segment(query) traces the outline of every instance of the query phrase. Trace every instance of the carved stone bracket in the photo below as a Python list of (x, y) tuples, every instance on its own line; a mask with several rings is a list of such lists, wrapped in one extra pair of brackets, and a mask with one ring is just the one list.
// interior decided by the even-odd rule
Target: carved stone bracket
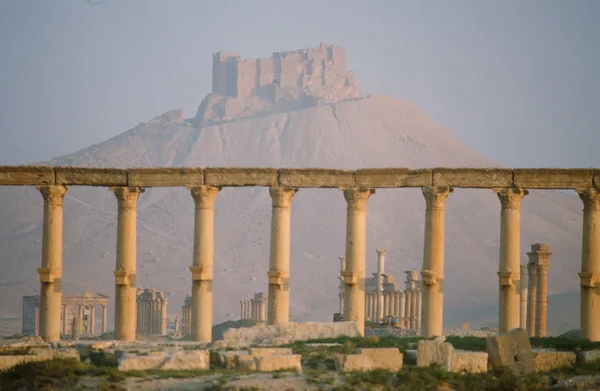
[(439, 281), (438, 277), (437, 277), (435, 272), (430, 270), (422, 270), (421, 273), (423, 284), (426, 285), (430, 286), (437, 285)]
[(499, 285), (502, 286), (513, 286), (516, 280), (517, 282), (518, 278), (518, 277), (516, 273), (512, 271), (505, 271), (503, 272), (499, 272), (497, 273), (499, 277)]
[(289, 274), (284, 272), (272, 271), (268, 271), (270, 272), (267, 272), (269, 283), (271, 285), (275, 285), (284, 286), (288, 284), (289, 280)]
[(56, 280), (60, 280), (60, 270), (58, 269), (44, 268), (38, 268), (37, 270), (39, 274), (40, 282), (48, 283), (52, 283), (56, 281)]
[(345, 285), (357, 285), (359, 280), (359, 273), (351, 271), (344, 271), (341, 273)]
[(600, 275), (599, 273), (587, 272), (582, 272), (577, 274), (579, 275), (581, 282), (581, 286), (583, 287), (594, 288), (600, 283)]
[(134, 273), (122, 270), (114, 270), (113, 273), (115, 277), (115, 284), (117, 285), (121, 285), (126, 286), (135, 287), (136, 273)]
[(188, 268), (192, 274), (192, 280), (195, 281), (209, 281), (213, 280), (213, 267), (209, 266), (202, 265), (198, 266), (191, 266)]

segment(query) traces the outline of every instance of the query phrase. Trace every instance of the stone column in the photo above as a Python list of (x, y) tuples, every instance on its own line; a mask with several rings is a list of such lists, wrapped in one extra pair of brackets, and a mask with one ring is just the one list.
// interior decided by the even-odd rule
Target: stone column
[(95, 325), (96, 321), (95, 312), (95, 307), (96, 307), (95, 303), (91, 305), (90, 306), (90, 326), (89, 324), (90, 332), (91, 334), (95, 334)]
[(369, 294), (367, 293), (365, 293), (365, 298), (364, 302), (365, 310), (365, 319), (369, 320)]
[(537, 267), (538, 275), (537, 303), (536, 320), (536, 324), (535, 322), (536, 329), (535, 333), (537, 337), (546, 337), (547, 311), (547, 274), (549, 266), (549, 261), (544, 262), (538, 261)]
[(581, 271), (579, 275), (581, 283), (580, 316), (580, 338), (592, 341), (600, 341), (600, 189), (591, 188), (577, 191), (584, 204), (583, 215), (583, 226)]
[(520, 267), (520, 328), (526, 330), (527, 328), (527, 305), (528, 299), (527, 301), (528, 283), (529, 280), (528, 275), (527, 264), (521, 264)]
[(518, 188), (503, 188), (495, 190), (501, 203), (500, 253), (499, 272), (499, 330), (501, 334), (519, 327), (520, 321), (520, 212), (520, 205), (522, 199), (529, 191)]
[(78, 307), (78, 315), (79, 333), (81, 333), (83, 331), (84, 327), (83, 322), (84, 310), (84, 306), (81, 304), (79, 304)]
[(344, 293), (339, 293), (339, 311), (340, 315), (343, 315), (344, 301)]
[(161, 335), (163, 335), (163, 336), (167, 334), (167, 305), (168, 301), (165, 297), (162, 301), (161, 316)]
[(259, 320), (263, 322), (265, 322), (266, 317), (265, 314), (265, 304), (266, 300), (263, 295), (260, 300), (259, 315)]
[(405, 292), (400, 290), (399, 295), (399, 302), (400, 300), (399, 307), (399, 313), (400, 323), (402, 328), (406, 328), (405, 315), (406, 317), (405, 310)]
[(220, 188), (209, 186), (198, 186), (190, 189), (195, 205), (194, 244), (192, 266), (189, 268), (192, 274), (192, 306), (191, 333), (193, 341), (206, 342), (212, 342), (213, 289), (214, 241), (214, 203)]
[(416, 289), (412, 289), (411, 306), (412, 313), (411, 318), (411, 328), (413, 329), (417, 329), (417, 303), (418, 293)]
[(405, 293), (405, 325), (407, 329), (410, 329), (411, 324), (412, 306), (412, 291), (406, 288)]
[(422, 324), (422, 318), (421, 314), (422, 308), (422, 288), (418, 288), (416, 292), (417, 296), (416, 305), (416, 328), (417, 330), (421, 330)]
[(357, 321), (360, 334), (364, 336), (364, 308), (362, 304), (365, 292), (366, 248), (366, 205), (369, 198), (375, 191), (371, 189), (362, 189), (354, 188), (344, 190), (344, 196), (347, 202), (346, 260), (347, 264), (343, 275), (345, 286), (345, 302), (344, 319), (347, 321)]
[(389, 303), (389, 296), (387, 292), (383, 292), (382, 294), (383, 298), (383, 309), (382, 318), (384, 318), (388, 315)]
[(61, 334), (65, 335), (67, 334), (68, 326), (68, 306), (69, 305), (66, 304), (62, 305), (62, 311), (63, 315), (62, 320), (62, 327)]
[(289, 289), (290, 253), (291, 209), (292, 199), (297, 190), (293, 188), (279, 187), (271, 187), (269, 191), (272, 199), (271, 237), (270, 250), (270, 262), (268, 274), (269, 283), (268, 290), (268, 324), (271, 325), (283, 324), (289, 322)]
[(243, 320), (244, 318), (244, 304), (243, 300), (240, 300), (240, 320)]
[(376, 278), (376, 292), (377, 302), (376, 313), (377, 321), (380, 322), (383, 320), (384, 312), (384, 300), (382, 291), (383, 287), (383, 278), (385, 262), (385, 258), (386, 250), (380, 249), (376, 250), (378, 255), (378, 268)]
[(42, 195), (44, 203), (42, 243), (42, 257), (41, 266), (38, 270), (40, 281), (40, 310), (39, 333), (46, 342), (56, 342), (60, 340), (60, 332), (61, 322), (60, 317), (62, 293), (62, 246), (63, 224), (63, 199), (67, 191), (66, 186), (36, 186)]
[(107, 307), (104, 303), (102, 306), (102, 332), (103, 334), (107, 332)]
[(421, 272), (423, 283), (422, 313), (423, 317), (423, 330), (422, 335), (427, 338), (437, 336), (442, 336), (443, 328), (443, 292), (444, 270), (444, 230), (445, 202), (449, 194), (454, 189), (447, 187), (423, 187), (422, 191), (426, 204), (425, 232), (423, 266)]
[(118, 340), (134, 341), (136, 337), (136, 225), (137, 212), (136, 208), (139, 195), (145, 191), (138, 187), (115, 187), (110, 189), (114, 192), (118, 202), (117, 245), (116, 268), (114, 272), (115, 278), (115, 329), (114, 338)]
[(345, 256), (339, 256), (341, 266), (340, 275), (338, 278), (340, 282), (339, 291), (339, 313), (342, 317), (343, 316), (344, 310), (344, 290), (343, 273), (346, 267), (346, 260)]
[(529, 337), (535, 337), (535, 321), (536, 317), (537, 297), (537, 267), (535, 261), (532, 256), (532, 253), (528, 253), (529, 257), (528, 268), (528, 283), (527, 306), (527, 314), (526, 329)]

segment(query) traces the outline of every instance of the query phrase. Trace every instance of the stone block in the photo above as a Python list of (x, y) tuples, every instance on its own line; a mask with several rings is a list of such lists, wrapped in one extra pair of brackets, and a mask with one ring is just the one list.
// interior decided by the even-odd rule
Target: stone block
[(486, 372), (488, 367), (488, 354), (485, 352), (481, 352), (463, 351), (455, 350), (452, 366), (452, 372), (464, 372), (477, 373)]
[(504, 334), (486, 338), (487, 351), (489, 356), (489, 363), (493, 368), (506, 367), (516, 374), (531, 373), (535, 371), (536, 367), (529, 338), (526, 331), (522, 329), (516, 329)]
[(215, 364), (227, 369), (236, 369), (238, 366), (238, 356), (248, 355), (248, 352), (244, 350), (237, 350), (233, 351), (228, 351), (218, 352), (217, 356), (219, 361)]
[(238, 355), (236, 359), (237, 363), (237, 368), (242, 371), (253, 371), (257, 370), (257, 366), (256, 361), (254, 356), (249, 354), (246, 354), (242, 355)]
[(360, 354), (369, 358), (371, 362), (371, 369), (387, 369), (391, 371), (397, 371), (403, 368), (403, 355), (398, 348), (363, 348), (359, 350)]
[(167, 361), (158, 369), (162, 370), (206, 370), (210, 368), (209, 355), (209, 350), (179, 350), (181, 351), (176, 351), (168, 357)]
[(28, 185), (32, 186), (39, 185), (53, 185), (55, 178), (53, 167), (47, 166), (0, 166), (0, 185), (4, 186), (9, 185)]
[(62, 359), (74, 359), (79, 361), (80, 357), (76, 349), (66, 349), (64, 350), (48, 350), (38, 354), (16, 355), (0, 355), (0, 372), (7, 370), (17, 365), (33, 362), (37, 362), (46, 361), (59, 358)]
[(337, 355), (335, 358), (335, 366), (336, 370), (345, 372), (354, 371), (369, 371), (373, 368), (371, 366), (372, 364), (371, 359), (367, 356), (360, 354), (354, 354), (350, 355)]
[(191, 187), (204, 185), (204, 173), (202, 168), (138, 168), (128, 170), (128, 186), (133, 187)]
[(459, 168), (437, 168), (433, 170), (433, 186), (446, 186), (460, 188), (485, 188), (512, 187), (512, 181), (513, 173), (511, 169), (504, 169), (500, 168), (496, 169)]
[(71, 185), (94, 186), (127, 186), (127, 171), (120, 169), (89, 168), (67, 167), (55, 167), (55, 184), (60, 185)]
[(124, 353), (119, 357), (118, 362), (118, 369), (122, 371), (133, 371), (131, 370), (141, 371), (154, 369), (158, 369), (167, 359), (166, 355), (140, 355), (133, 353)]
[(593, 186), (593, 169), (514, 169), (514, 185), (526, 189), (563, 189), (588, 188)]
[(350, 170), (328, 169), (288, 169), (279, 169), (279, 185), (282, 186), (304, 188), (351, 188), (355, 187), (355, 172)]
[(292, 349), (290, 348), (251, 348), (250, 350), (250, 354), (256, 357), (261, 356), (275, 356), (292, 355)]
[(586, 363), (593, 362), (597, 360), (600, 360), (600, 350), (585, 350), (587, 351), (582, 351), (577, 354), (577, 361)]
[(286, 370), (292, 370), (302, 374), (301, 355), (297, 354), (298, 355), (283, 355), (279, 356), (275, 355), (261, 356), (255, 357), (256, 364), (258, 372), (268, 372)]
[(570, 365), (574, 364), (576, 360), (576, 355), (574, 352), (558, 351), (534, 351), (533, 354), (536, 370), (544, 372)]
[(360, 169), (356, 171), (356, 187), (363, 188), (388, 188), (432, 186), (432, 171), (429, 169), (421, 169), (413, 170), (406, 168), (382, 168), (380, 169)]
[(212, 186), (229, 186), (233, 187), (250, 186), (277, 186), (278, 173), (276, 168), (239, 168), (233, 167), (231, 168), (205, 168), (205, 184)]
[(417, 366), (424, 367), (434, 364), (438, 365), (443, 369), (451, 372), (453, 363), (455, 351), (453, 346), (442, 339), (439, 340), (422, 340), (418, 342), (417, 357)]

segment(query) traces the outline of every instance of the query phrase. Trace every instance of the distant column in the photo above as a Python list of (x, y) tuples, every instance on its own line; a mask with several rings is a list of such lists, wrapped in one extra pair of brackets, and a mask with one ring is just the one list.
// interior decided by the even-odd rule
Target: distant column
[(535, 337), (535, 321), (536, 317), (537, 297), (537, 267), (532, 253), (528, 253), (529, 258), (528, 267), (528, 273), (527, 314), (527, 319), (526, 326), (527, 332), (529, 337)]
[(388, 315), (389, 303), (389, 296), (387, 292), (383, 292), (382, 294), (383, 298), (383, 312), (382, 317), (384, 318)]
[(402, 328), (406, 328), (405, 316), (405, 292), (400, 290), (399, 295), (399, 313), (400, 323)]
[(44, 211), (42, 237), (42, 257), (41, 266), (38, 270), (40, 281), (40, 305), (39, 334), (46, 342), (56, 342), (60, 340), (60, 332), (61, 324), (60, 317), (62, 293), (62, 253), (63, 219), (63, 200), (68, 188), (64, 186), (36, 186), (42, 195), (44, 202)]
[(405, 293), (405, 327), (410, 330), (411, 326), (412, 304), (412, 291), (406, 288)]
[(269, 191), (272, 201), (271, 235), (270, 252), (270, 261), (268, 275), (269, 282), (268, 291), (268, 324), (273, 325), (289, 323), (289, 305), (290, 295), (289, 291), (290, 255), (291, 208), (292, 199), (297, 190), (296, 188), (275, 187), (271, 187)]
[(110, 189), (114, 192), (118, 202), (117, 245), (116, 268), (114, 272), (115, 278), (115, 339), (120, 340), (134, 341), (136, 337), (136, 226), (137, 213), (136, 208), (139, 195), (145, 191), (138, 187), (115, 187)]
[(520, 207), (522, 199), (529, 191), (518, 188), (503, 188), (495, 190), (501, 203), (500, 253), (499, 278), (499, 332), (504, 333), (519, 327), (520, 321), (520, 301), (519, 297), (520, 265)]
[(422, 314), (421, 316), (422, 308), (422, 291), (419, 287), (416, 291), (417, 298), (416, 303), (416, 329), (420, 331), (422, 326)]
[(95, 322), (96, 324), (95, 308), (96, 306), (95, 303), (90, 305), (90, 322), (89, 326), (90, 332), (91, 334), (95, 334)]
[(165, 298), (162, 299), (161, 318), (161, 335), (163, 335), (163, 336), (167, 334), (167, 306), (168, 300)]
[(61, 334), (67, 335), (68, 325), (68, 306), (67, 304), (63, 304), (62, 307), (62, 315), (63, 313), (62, 320), (62, 327)]
[(263, 297), (262, 295), (260, 300), (259, 315), (259, 320), (263, 322), (265, 322), (266, 318), (266, 314), (265, 307), (266, 300), (263, 293)]
[(107, 332), (107, 305), (103, 304), (102, 307), (102, 332), (103, 334)]
[(378, 266), (376, 278), (376, 292), (377, 302), (376, 313), (377, 321), (380, 322), (383, 320), (384, 315), (384, 308), (383, 285), (383, 277), (385, 265), (385, 258), (386, 250), (380, 249), (376, 250), (378, 255)]
[(345, 286), (345, 300), (344, 319), (347, 321), (353, 321), (357, 322), (360, 334), (364, 336), (364, 308), (362, 304), (365, 292), (366, 248), (366, 205), (370, 195), (374, 193), (374, 190), (368, 189), (363, 189), (353, 188), (344, 190), (344, 196), (347, 204), (346, 239), (346, 269), (343, 274)]
[(527, 297), (529, 276), (527, 268), (527, 264), (521, 264), (520, 267), (520, 328), (526, 330), (527, 328), (527, 301), (528, 303)]
[(531, 246), (531, 257), (535, 259), (535, 262), (537, 274), (537, 297), (535, 323), (535, 337), (545, 337), (546, 335), (547, 294), (547, 273), (549, 266), (549, 258), (551, 254), (549, 244), (538, 243)]
[(444, 271), (444, 230), (445, 202), (449, 194), (454, 189), (447, 187), (423, 187), (422, 191), (426, 204), (425, 232), (423, 266), (421, 271), (423, 283), (422, 313), (423, 319), (423, 327), (422, 336), (426, 337), (443, 336), (443, 293)]
[(341, 316), (343, 316), (344, 310), (344, 291), (343, 272), (345, 271), (346, 265), (346, 261), (345, 256), (339, 256), (341, 269), (340, 272), (340, 276), (337, 278), (340, 280), (339, 295), (338, 293), (339, 299), (339, 311), (338, 311)]
[(583, 217), (582, 251), (580, 279), (581, 283), (580, 316), (580, 338), (592, 341), (600, 341), (600, 189), (591, 188), (577, 191), (584, 204)]
[(193, 263), (190, 269), (192, 276), (192, 328), (191, 332), (193, 341), (206, 342), (212, 342), (213, 292), (214, 245), (214, 203), (220, 188), (211, 186), (200, 186), (189, 189), (194, 200), (195, 208)]
[(244, 318), (244, 304), (243, 300), (240, 300), (239, 305), (240, 303), (240, 320), (243, 320)]
[(84, 331), (84, 326), (83, 322), (84, 314), (84, 306), (81, 304), (79, 304), (78, 307), (78, 311), (79, 331), (80, 333)]
[(416, 289), (412, 289), (411, 304), (411, 312), (412, 310), (411, 319), (411, 329), (417, 329), (417, 305), (418, 293)]

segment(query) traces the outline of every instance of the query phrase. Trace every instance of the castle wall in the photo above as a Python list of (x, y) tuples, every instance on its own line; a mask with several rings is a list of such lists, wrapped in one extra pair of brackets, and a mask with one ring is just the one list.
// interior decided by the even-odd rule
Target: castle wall
[(238, 57), (235, 53), (229, 52), (218, 52), (213, 55), (213, 71), (212, 92), (227, 96), (235, 97), (237, 93), (237, 67)]
[(259, 89), (259, 92), (262, 93), (264, 88), (269, 85), (273, 83), (274, 77), (274, 62), (273, 58), (262, 58), (258, 60), (258, 80), (257, 84)]
[(298, 52), (292, 52), (288, 53), (283, 53), (280, 58), (281, 70), (280, 78), (279, 79), (281, 88), (290, 87), (298, 87), (302, 85), (302, 77), (306, 62), (304, 53)]
[(237, 98), (245, 98), (251, 96), (257, 92), (257, 85), (256, 81), (257, 77), (257, 60), (241, 60), (237, 61), (236, 80), (235, 78), (236, 84)]

